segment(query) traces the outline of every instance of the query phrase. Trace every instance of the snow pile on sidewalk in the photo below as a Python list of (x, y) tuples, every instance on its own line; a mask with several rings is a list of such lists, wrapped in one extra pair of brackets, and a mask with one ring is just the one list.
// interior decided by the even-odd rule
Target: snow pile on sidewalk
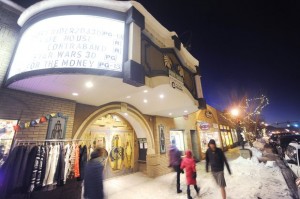
[(279, 199), (283, 198), (287, 199), (292, 198), (283, 176), (279, 168), (274, 161), (268, 161), (266, 164), (258, 162), (258, 158), (262, 156), (262, 153), (258, 150), (254, 148), (251, 148), (253, 157), (250, 159), (245, 159), (241, 157), (235, 160), (230, 162), (231, 169), (233, 174), (231, 177), (226, 174), (228, 199), (233, 199), (237, 198), (242, 199), (256, 199), (259, 197), (263, 199)]
[(253, 142), (253, 145), (254, 147), (259, 149), (262, 150), (264, 149), (265, 143), (259, 142), (260, 141), (257, 141)]
[[(292, 199), (291, 195), (279, 168), (275, 163), (276, 162), (259, 163), (258, 158), (262, 156), (262, 152), (255, 148), (251, 148), (253, 156), (253, 159), (245, 159), (241, 157), (229, 162), (232, 172), (231, 177), (226, 170), (224, 171), (227, 184), (226, 190), (227, 194), (227, 199), (284, 199)], [(187, 197), (185, 173), (181, 175), (181, 188), (184, 193), (178, 194), (176, 192), (176, 173), (174, 172), (152, 179), (141, 173), (137, 173), (123, 177), (110, 179), (104, 182), (105, 192), (109, 199), (129, 198), (134, 199), (140, 198), (147, 199), (186, 199)], [(205, 161), (202, 161), (197, 164), (197, 184), (201, 187), (200, 196), (197, 196), (195, 190), (191, 186), (191, 194), (194, 199), (200, 198), (203, 199), (221, 199), (221, 193), (213, 178), (211, 173), (206, 173), (205, 168)], [(229, 155), (230, 151), (225, 155)]]

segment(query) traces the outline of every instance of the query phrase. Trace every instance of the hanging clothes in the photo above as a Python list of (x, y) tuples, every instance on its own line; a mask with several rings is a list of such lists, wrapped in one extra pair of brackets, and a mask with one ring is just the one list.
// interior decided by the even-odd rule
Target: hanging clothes
[(43, 182), (43, 186), (46, 186), (47, 184), (48, 179), (50, 174), (51, 164), (53, 162), (54, 152), (54, 146), (50, 145), (49, 147), (48, 145), (48, 158), (46, 167), (45, 172), (45, 174)]
[(70, 163), (67, 175), (67, 178), (72, 179), (76, 178), (75, 177), (75, 157), (76, 149), (76, 145), (73, 141), (71, 149), (71, 156)]
[[(35, 145), (22, 145), (14, 147), (7, 159), (0, 169), (0, 199), (15, 198), (17, 194), (24, 194), (30, 197), (41, 191), (38, 195), (45, 191), (48, 191), (59, 188), (58, 185), (63, 185), (70, 182), (69, 178), (76, 173), (78, 175), (77, 180), (83, 180), (84, 170), (87, 160), (88, 153), (87, 146), (77, 146), (73, 143), (72, 145), (56, 144), (33, 146)], [(47, 196), (48, 197), (51, 195), (49, 191)], [(72, 179), (76, 181), (74, 177)], [(19, 195), (16, 197), (20, 198)], [(64, 187), (66, 186), (59, 186)]]
[(40, 182), (40, 186), (38, 186), (39, 188), (43, 186), (44, 181), (46, 173), (47, 166), (48, 162), (50, 147), (51, 146), (48, 145), (44, 146), (45, 151), (42, 165), (41, 175)]
[(56, 185), (63, 185), (64, 176), (65, 162), (65, 156), (64, 147), (63, 145), (59, 145), (59, 156), (57, 165), (56, 170), (56, 171), (53, 184)]
[(80, 148), (80, 167), (79, 165), (80, 172), (80, 176), (79, 176), (78, 180), (83, 180), (84, 178), (84, 172), (87, 161), (87, 147), (85, 144), (84, 146)]
[(31, 184), (32, 178), (32, 172), (35, 165), (36, 159), (36, 155), (37, 157), (39, 147), (37, 146), (33, 146), (29, 154), (29, 156), (27, 162), (25, 174), (23, 188), (24, 191), (28, 191)]
[(15, 163), (17, 160), (19, 152), (23, 149), (22, 148), (20, 145), (19, 147), (15, 147), (10, 154), (8, 158), (4, 163), (0, 169), (0, 177), (1, 175), (0, 182), (0, 198), (2, 199), (6, 199), (9, 194), (11, 194), (13, 187), (13, 186), (11, 183), (15, 173), (14, 167)]
[(26, 170), (26, 167), (28, 163), (28, 160), (29, 154), (32, 148), (32, 146), (28, 145), (30, 146), (23, 146), (27, 149), (26, 150), (24, 154), (24, 157), (21, 164), (20, 169), (20, 173), (19, 171), (18, 178), (16, 184), (16, 189), (18, 190), (23, 187)]
[(82, 147), (77, 145), (75, 151), (75, 157), (74, 170), (75, 176), (76, 178), (80, 177), (80, 169), (79, 171), (80, 167), (79, 169), (80, 165), (79, 166), (80, 162), (80, 148)]
[(40, 188), (42, 185), (41, 180), (42, 174), (42, 170), (44, 162), (45, 152), (46, 152), (45, 150), (45, 146), (42, 145), (41, 148), (40, 155), (40, 159), (37, 172), (36, 175), (35, 188)]
[(71, 160), (71, 148), (70, 144), (67, 144), (64, 149), (65, 149), (65, 165), (64, 172), (63, 181), (64, 185), (66, 182), (68, 172), (69, 174), (69, 169), (71, 161), (70, 158)]
[(12, 183), (12, 189), (13, 191), (18, 189), (17, 183), (20, 177), (21, 171), (22, 162), (24, 161), (23, 159), (25, 158), (25, 154), (27, 150), (27, 147), (23, 146), (19, 146), (18, 157), (20, 158), (17, 158), (14, 165), (14, 169), (15, 171), (14, 176), (10, 176), (12, 177), (11, 181), (12, 179), (11, 185)]
[(88, 151), (88, 155), (87, 159), (90, 160), (91, 158), (91, 154), (94, 150), (92, 146), (93, 145), (90, 145)]
[(32, 168), (31, 182), (29, 187), (28, 192), (32, 192), (34, 190), (35, 186), (35, 184), (37, 176), (40, 160), (41, 154), (41, 146), (38, 146), (38, 148), (34, 163), (33, 170)]
[(50, 172), (49, 177), (47, 181), (47, 185), (51, 185), (53, 184), (55, 179), (55, 175), (57, 167), (59, 156), (60, 151), (60, 147), (59, 145), (55, 145), (54, 148), (53, 153), (54, 151), (53, 155), (53, 159), (51, 160), (53, 160), (50, 165)]

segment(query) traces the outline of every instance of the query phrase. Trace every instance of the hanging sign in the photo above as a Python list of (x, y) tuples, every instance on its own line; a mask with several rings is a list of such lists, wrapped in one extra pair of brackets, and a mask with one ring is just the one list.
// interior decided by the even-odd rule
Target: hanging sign
[(172, 88), (180, 91), (183, 91), (184, 86), (183, 79), (181, 76), (170, 70), (169, 71), (169, 78), (170, 84)]
[(213, 116), (212, 112), (211, 112), (207, 110), (205, 112), (205, 116), (208, 118), (212, 118)]
[(30, 26), (22, 35), (15, 54), (8, 77), (9, 78), (18, 74), (37, 70), (59, 68), (97, 69), (122, 72), (123, 56), (124, 33), (125, 25), (123, 21), (97, 16), (83, 15), (65, 15), (63, 16), (51, 17), (37, 22)]

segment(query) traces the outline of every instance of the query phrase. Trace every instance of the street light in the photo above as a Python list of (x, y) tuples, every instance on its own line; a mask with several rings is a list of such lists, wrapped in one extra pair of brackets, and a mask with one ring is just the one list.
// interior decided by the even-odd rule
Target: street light
[(233, 108), (233, 110), (232, 108), (230, 112), (232, 116), (232, 117), (234, 120), (235, 126), (236, 124), (236, 129), (238, 137), (239, 146), (242, 146), (242, 149), (244, 149), (244, 139), (242, 135), (243, 130), (242, 130), (240, 118), (239, 115), (240, 117), (240, 110), (237, 108)]
[(239, 115), (239, 111), (236, 107), (235, 109), (232, 109), (231, 112), (232, 116), (236, 117), (237, 116)]

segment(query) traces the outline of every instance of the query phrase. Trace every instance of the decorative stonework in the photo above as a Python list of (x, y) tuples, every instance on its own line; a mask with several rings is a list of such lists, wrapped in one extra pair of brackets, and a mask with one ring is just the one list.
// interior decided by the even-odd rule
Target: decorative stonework
[(173, 64), (171, 58), (167, 55), (165, 55), (163, 56), (165, 68), (166, 67), (170, 69), (172, 69)]

